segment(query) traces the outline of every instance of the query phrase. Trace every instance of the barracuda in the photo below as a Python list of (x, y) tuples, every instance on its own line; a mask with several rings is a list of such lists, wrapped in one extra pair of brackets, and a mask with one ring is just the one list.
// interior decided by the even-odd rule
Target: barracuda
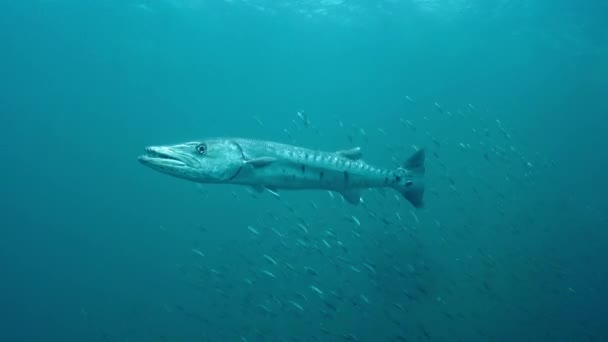
[(410, 156), (401, 167), (391, 170), (374, 167), (361, 160), (362, 154), (360, 148), (332, 152), (318, 151), (300, 147), (273, 142), (234, 138), (219, 138), (167, 146), (152, 146), (145, 149), (146, 153), (138, 158), (142, 164), (165, 174), (199, 183), (204, 183), (248, 185), (261, 192), (266, 189), (276, 193), (277, 189), (324, 189), (340, 193), (351, 204), (360, 203), (361, 191), (370, 188), (394, 188), (416, 208), (423, 207), (424, 184), (423, 179), (425, 169), (424, 164), (425, 154), (424, 150), (419, 150)]

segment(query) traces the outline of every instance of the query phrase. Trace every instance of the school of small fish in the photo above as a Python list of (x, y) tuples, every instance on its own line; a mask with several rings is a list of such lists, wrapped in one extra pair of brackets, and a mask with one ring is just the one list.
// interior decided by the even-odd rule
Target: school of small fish
[[(179, 264), (182, 280), (192, 291), (186, 302), (158, 304), (166, 313), (192, 322), (204, 341), (220, 337), (226, 341), (450, 341), (455, 334), (462, 340), (503, 340), (491, 327), (468, 329), (486, 316), (488, 307), (498, 307), (512, 315), (529, 316), (528, 298), (551, 291), (557, 296), (575, 296), (580, 294), (557, 261), (540, 254), (531, 260), (524, 244), (542, 203), (521, 203), (542, 181), (543, 173), (557, 166), (530, 147), (520, 145), (507, 122), (476, 105), (466, 103), (456, 108), (437, 102), (426, 104), (406, 95), (403, 100), (403, 113), (385, 126), (365, 129), (338, 117), (334, 127), (316, 126), (313, 114), (298, 110), (287, 126), (281, 129), (285, 142), (304, 144), (319, 140), (322, 131), (331, 131), (332, 140), (342, 138), (345, 146), (361, 146), (365, 156), (379, 160), (388, 155), (387, 166), (397, 166), (409, 152), (423, 145), (428, 149), (428, 207), (418, 212), (407, 206), (399, 196), (381, 189), (365, 191), (361, 205), (351, 206), (333, 192), (287, 192), (264, 194), (237, 189), (224, 196), (214, 189), (201, 191), (201, 196), (238, 213), (219, 222), (202, 222), (206, 229), (195, 232), (199, 237), (190, 249), (193, 257)], [(560, 278), (556, 288), (548, 288), (547, 282), (520, 281), (528, 278), (537, 279)], [(261, 129), (268, 129), (261, 116), (253, 116), (252, 121)], [(440, 321), (442, 329), (434, 329)]]

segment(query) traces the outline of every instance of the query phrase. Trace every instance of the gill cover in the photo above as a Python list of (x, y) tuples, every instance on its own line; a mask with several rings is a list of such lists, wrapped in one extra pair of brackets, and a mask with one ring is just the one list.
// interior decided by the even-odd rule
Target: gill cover
[(198, 164), (194, 173), (195, 178), (194, 181), (205, 183), (220, 183), (229, 181), (237, 175), (241, 168), (244, 162), (241, 147), (235, 142), (231, 140), (206, 140), (208, 141), (192, 142), (191, 145), (195, 147), (192, 150)]

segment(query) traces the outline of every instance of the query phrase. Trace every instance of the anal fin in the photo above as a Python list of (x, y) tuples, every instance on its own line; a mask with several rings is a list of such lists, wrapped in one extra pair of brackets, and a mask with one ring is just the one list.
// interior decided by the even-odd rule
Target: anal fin
[(345, 200), (349, 203), (355, 205), (359, 204), (361, 201), (361, 191), (357, 189), (352, 189), (348, 190), (345, 190), (340, 192)]

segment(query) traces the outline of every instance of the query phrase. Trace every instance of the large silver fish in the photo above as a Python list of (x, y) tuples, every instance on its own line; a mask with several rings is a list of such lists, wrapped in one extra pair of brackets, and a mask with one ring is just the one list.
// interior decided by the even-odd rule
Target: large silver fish
[(160, 172), (199, 183), (213, 183), (247, 185), (259, 191), (266, 189), (274, 193), (279, 189), (325, 189), (340, 193), (349, 203), (356, 204), (360, 202), (361, 190), (369, 188), (392, 188), (398, 191), (415, 207), (421, 207), (423, 203), (424, 183), (423, 184), (425, 151), (418, 150), (398, 168), (393, 170), (376, 168), (361, 160), (361, 150), (357, 148), (333, 152), (318, 151), (280, 143), (236, 138), (217, 138), (168, 146), (155, 146), (145, 148), (146, 154), (139, 156), (139, 161), (145, 165)]

